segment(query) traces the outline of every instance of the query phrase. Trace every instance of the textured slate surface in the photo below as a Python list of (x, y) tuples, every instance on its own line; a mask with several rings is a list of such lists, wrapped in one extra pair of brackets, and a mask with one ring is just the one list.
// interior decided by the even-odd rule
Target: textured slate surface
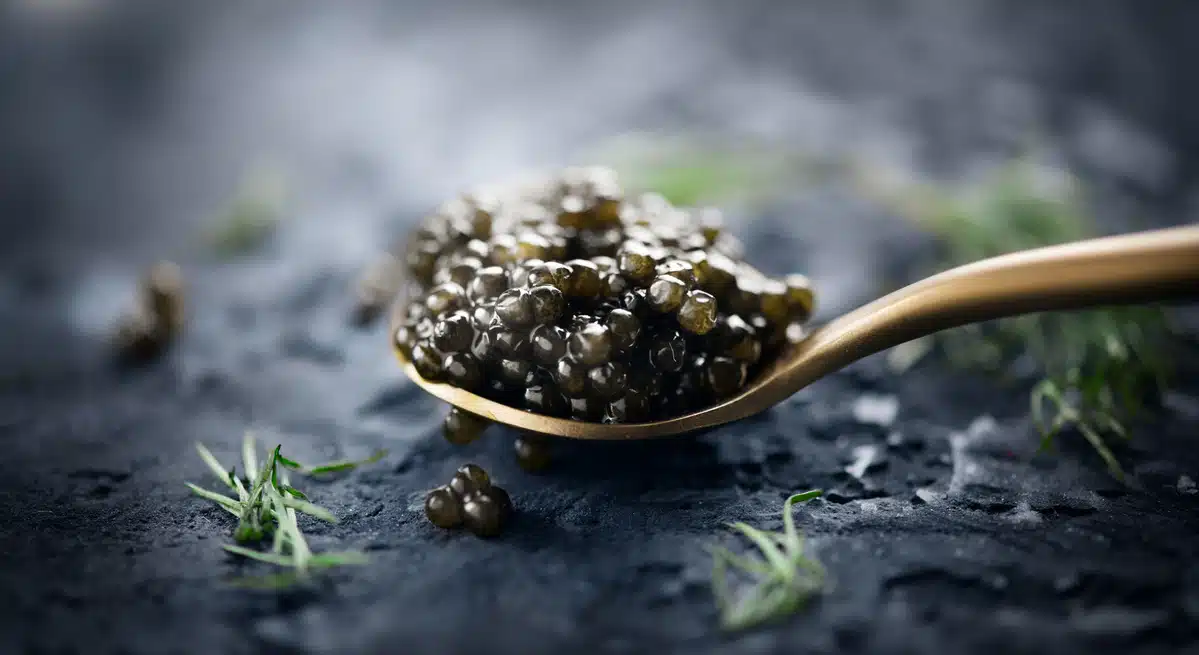
[[(331, 119), (312, 141), (215, 106), (208, 121), (192, 102), (216, 88), (239, 110), (286, 122), (288, 100), (311, 101), (312, 87), (281, 81), (284, 99), (261, 100), (222, 64), (245, 59), (251, 74), (282, 65), (249, 45), (257, 37), (295, 57), (313, 33), (345, 45), (364, 33), (358, 11), (325, 12), (303, 4), (291, 11), (254, 3), (239, 13), (125, 9), (160, 36), (149, 38), (113, 17), (84, 40), (10, 46), (41, 67), (93, 51), (119, 53), (114, 99), (87, 100), (95, 123), (124, 128), (100, 135), (58, 115), (44, 118), (80, 138), (72, 145), (18, 133), (34, 113), (13, 112), (3, 134), (28, 150), (35, 184), (3, 199), (39, 218), (6, 247), (0, 291), (0, 444), (0, 653), (387, 652), (961, 652), (1164, 652), (1198, 642), (1199, 457), (1193, 445), (1199, 394), (1183, 385), (1160, 418), (1138, 427), (1134, 446), (1121, 454), (1135, 485), (1115, 485), (1085, 448), (1068, 446), (1062, 456), (1036, 455), (1022, 391), (929, 364), (897, 379), (873, 358), (823, 381), (760, 417), (680, 441), (642, 444), (560, 444), (553, 469), (542, 475), (523, 474), (510, 459), (511, 434), (495, 429), (477, 445), (454, 449), (437, 436), (442, 409), (403, 379), (387, 355), (383, 331), (351, 329), (346, 285), (387, 226), (381, 209), (400, 205), (401, 224), (453, 183), (512, 164), (503, 144), (486, 149), (492, 159), (462, 172), (463, 155), (412, 168), (441, 146), (418, 142), (413, 158), (397, 160), (370, 148), (372, 130)], [(385, 462), (335, 480), (309, 484), (314, 499), (344, 518), (338, 526), (307, 525), (315, 548), (357, 547), (371, 552), (371, 565), (336, 573), (318, 589), (277, 595), (228, 589), (224, 579), (259, 569), (227, 557), (218, 549), (231, 530), (227, 517), (187, 495), (182, 481), (208, 481), (191, 445), (199, 439), (231, 461), (248, 426), (307, 462), (391, 449)], [(796, 515), (835, 583), (811, 609), (778, 627), (730, 638), (716, 632), (704, 548), (730, 519), (776, 528), (781, 500), (808, 487), (830, 491)], [(869, 295), (872, 276), (909, 256), (912, 243), (876, 209), (834, 191), (812, 194), (740, 228), (763, 267), (813, 269), (834, 310)], [(907, 49), (887, 42), (855, 64), (815, 37), (818, 17), (836, 33), (878, 37), (911, 30), (914, 42), (964, 55), (931, 68), (927, 103), (937, 107), (963, 95), (953, 82), (994, 65), (1034, 77), (1077, 74), (1064, 63), (1040, 65), (1027, 28), (1008, 40), (983, 27), (988, 5), (946, 16), (938, 3), (910, 3), (896, 13), (841, 10), (826, 2), (790, 22), (811, 31), (818, 68), (867, 76)], [(228, 262), (189, 249), (196, 224), (231, 178), (224, 166), (292, 140), (303, 175), (296, 216), (262, 253)], [(185, 264), (194, 319), (178, 349), (145, 371), (117, 371), (107, 362), (103, 329), (119, 309), (140, 266), (165, 252)], [(442, 482), (465, 460), (481, 463), (510, 491), (521, 513), (509, 532), (495, 543), (437, 531), (420, 514), (421, 491)], [(1168, 204), (1187, 162), (1147, 182), (1092, 153), (1079, 161), (1119, 200)], [(340, 64), (371, 61), (387, 36), (363, 42), (359, 59), (319, 49), (299, 63), (338, 61), (315, 79), (339, 79)], [(674, 116), (670, 93), (652, 93), (626, 104)], [(541, 145), (569, 139), (580, 124), (557, 120), (551, 138), (514, 137)], [(533, 35), (581, 29), (567, 14), (534, 27)], [(979, 38), (946, 46), (937, 21)], [(388, 135), (390, 153), (419, 130), (406, 126)], [(895, 420), (878, 426), (869, 414), (894, 401)], [(1086, 122), (1068, 122), (1062, 147), (1090, 153), (1068, 134)], [(133, 65), (143, 50), (160, 56), (154, 70)], [(5, 80), (26, 93), (37, 84), (9, 71)], [(479, 56), (466, 58), (465, 77), (484, 75)], [(915, 133), (954, 141), (953, 135), (926, 125)], [(243, 143), (254, 127), (269, 132), (262, 144)], [(657, 35), (654, 12), (638, 24)], [(558, 144), (544, 161), (574, 152)], [(89, 156), (109, 152), (113, 170)], [(828, 234), (827, 221), (855, 228)], [(481, 118), (466, 133), (488, 134)], [(441, 66), (454, 59), (433, 47)]]

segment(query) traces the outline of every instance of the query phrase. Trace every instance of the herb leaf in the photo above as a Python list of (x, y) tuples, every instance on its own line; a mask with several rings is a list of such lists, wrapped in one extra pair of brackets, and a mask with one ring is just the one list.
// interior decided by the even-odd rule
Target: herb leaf
[[(780, 533), (767, 533), (743, 523), (730, 524), (731, 528), (742, 534), (756, 546), (760, 554), (737, 555), (726, 547), (717, 545), (709, 548), (713, 558), (712, 585), (713, 593), (725, 630), (740, 630), (778, 619), (798, 611), (808, 599), (823, 588), (826, 575), (822, 566), (804, 553), (802, 537), (795, 528), (791, 512), (794, 503), (807, 501), (822, 495), (819, 490), (791, 495), (784, 503), (784, 531)], [(750, 587), (744, 592), (736, 595), (730, 588), (727, 574), (730, 568), (749, 580)]]
[(298, 511), (329, 523), (336, 523), (338, 520), (330, 511), (307, 501), (298, 499), (291, 496), (280, 496), (279, 499), (284, 507)]
[(197, 443), (195, 446), (197, 451), (201, 458), (217, 478), (221, 480), (234, 491), (237, 488), (231, 480), (231, 471), (224, 469), (220, 463), (211, 452), (203, 444)]
[(223, 508), (232, 513), (236, 516), (240, 516), (241, 510), (241, 503), (238, 501), (218, 493), (207, 490), (190, 483), (185, 483), (188, 488), (196, 495), (200, 497), (216, 503)]
[(292, 557), (276, 554), (263, 552), (256, 550), (230, 544), (225, 544), (221, 547), (228, 552), (256, 560), (287, 567), (295, 566), (296, 563)]
[[(209, 450), (201, 444), (196, 445), (197, 452), (213, 474), (238, 495), (234, 498), (187, 483), (193, 494), (215, 503), (239, 520), (233, 536), (237, 544), (226, 544), (222, 546), (227, 552), (266, 563), (287, 567), (294, 570), (284, 574), (236, 580), (234, 585), (250, 588), (276, 589), (309, 580), (311, 570), (343, 565), (362, 564), (368, 560), (364, 553), (349, 551), (313, 554), (297, 522), (297, 511), (330, 523), (337, 523), (337, 518), (332, 512), (309, 501), (307, 495), (289, 484), (286, 471), (280, 471), (279, 466), (292, 467), (305, 471), (344, 470), (365, 462), (346, 462), (307, 468), (282, 455), (280, 445), (268, 452), (267, 459), (259, 465), (254, 437), (247, 432), (242, 445), (242, 458), (246, 473), (246, 480), (237, 477), (234, 470), (226, 470)], [(253, 544), (271, 538), (270, 550), (265, 551), (238, 544)], [(384, 455), (380, 453), (367, 461), (376, 461)]]
[(307, 466), (289, 459), (281, 459), (280, 464), (289, 469), (305, 475), (316, 475), (339, 472), (348, 471), (361, 466), (377, 462), (384, 458), (389, 452), (385, 450), (378, 450), (368, 458), (361, 460), (341, 460), (314, 466)]

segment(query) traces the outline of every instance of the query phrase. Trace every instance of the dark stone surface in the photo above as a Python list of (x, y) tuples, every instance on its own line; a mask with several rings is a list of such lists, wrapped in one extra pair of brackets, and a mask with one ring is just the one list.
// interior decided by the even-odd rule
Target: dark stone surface
[[(442, 408), (403, 378), (388, 355), (382, 329), (354, 330), (346, 287), (382, 235), (398, 228), (375, 217), (398, 204), (406, 221), (450, 187), (515, 166), (579, 156), (572, 143), (614, 130), (678, 123), (738, 129), (736, 116), (792, 138), (821, 131), (804, 125), (862, 107), (822, 98), (794, 79), (851, 98), (878, 92), (907, 117), (963, 109), (948, 126), (933, 119), (871, 136), (912, 135), (964, 159), (1003, 151), (968, 103), (989, 80), (1027, 80), (1054, 119), (1047, 121), (1101, 190), (1168, 222), (1189, 190), (1187, 152), (1165, 150), (1179, 165), (1158, 176), (1128, 147), (1106, 160), (1074, 135), (1096, 130), (1053, 90), (1060, 86), (1105, 110), (1160, 126), (1161, 139), (1195, 130), (1163, 110), (1159, 86), (1126, 88), (1142, 68), (1086, 79), (1091, 54), (1112, 42), (1153, 71), (1182, 45), (1158, 45), (1130, 2), (1034, 10), (1040, 4), (852, 3), (814, 3), (793, 11), (751, 3), (736, 12), (594, 7), (551, 13), (520, 6), (499, 10), (336, 9), (300, 2), (217, 10), (186, 2), (169, 12), (144, 2), (73, 18), (22, 15), (37, 3), (15, 3), (0, 45), (28, 66), (0, 68), (5, 91), (19, 100), (2, 122), (10, 185), (0, 197), (13, 235), (0, 266), (0, 653), (483, 652), (1165, 652), (1199, 644), (1199, 511), (1196, 390), (1184, 386), (1121, 454), (1132, 485), (1113, 483), (1092, 453), (1068, 439), (1061, 455), (1037, 455), (1022, 391), (928, 363), (897, 379), (875, 357), (824, 380), (760, 417), (686, 439), (644, 444), (558, 444), (550, 472), (524, 475), (510, 457), (512, 434), (495, 428), (479, 444), (455, 449), (438, 436)], [(316, 588), (279, 594), (230, 589), (227, 578), (263, 569), (224, 555), (229, 518), (187, 494), (183, 481), (210, 482), (191, 445), (201, 440), (230, 462), (247, 427), (305, 462), (391, 450), (384, 462), (336, 479), (308, 484), (312, 497), (344, 519), (336, 526), (305, 523), (315, 549), (362, 548), (372, 555), (369, 566), (335, 572)], [(811, 608), (778, 626), (737, 636), (720, 635), (708, 586), (710, 561), (703, 548), (733, 519), (777, 529), (782, 498), (810, 487), (829, 492), (795, 514), (834, 583)], [(871, 206), (833, 191), (805, 195), (787, 209), (740, 226), (764, 267), (813, 269), (831, 312), (867, 297), (885, 254), (901, 263), (899, 230)], [(293, 166), (299, 189), (296, 213), (262, 252), (228, 262), (193, 249), (195, 230), (235, 178), (229, 169), (272, 149)], [(191, 318), (185, 338), (163, 360), (135, 372), (112, 367), (103, 331), (127, 299), (133, 275), (158, 255), (180, 259), (188, 277)], [(464, 461), (480, 462), (511, 493), (520, 515), (503, 538), (489, 542), (429, 527), (420, 509), (423, 490), (442, 483)], [(565, 98), (560, 112), (512, 99), (575, 77), (587, 66), (553, 65), (554, 54), (602, 52), (616, 42), (624, 47), (595, 73), (610, 108), (591, 116), (588, 102)], [(653, 88), (645, 91), (621, 65), (680, 47), (698, 35), (709, 40), (681, 50), (679, 67), (643, 73)], [(515, 66), (541, 61), (537, 82), (491, 69), (478, 47), (513, 47)], [(403, 73), (435, 110), (401, 112), (418, 101), (381, 91), (388, 71)], [(493, 73), (518, 90), (483, 89), (489, 107), (447, 79), (478, 86)], [(860, 403), (898, 403), (893, 422), (872, 423)], [(720, 107), (711, 86), (746, 94), (748, 105)], [(363, 95), (311, 108), (326, 90)], [(809, 109), (799, 127), (771, 115)], [(737, 82), (769, 67), (765, 88)], [(779, 232), (807, 248), (777, 247)]]

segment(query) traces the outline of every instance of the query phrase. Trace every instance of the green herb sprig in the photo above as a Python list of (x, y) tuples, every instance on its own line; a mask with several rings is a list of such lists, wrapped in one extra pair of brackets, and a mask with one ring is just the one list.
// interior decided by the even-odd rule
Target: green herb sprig
[(283, 216), (286, 194), (286, 190), (282, 176), (272, 169), (262, 168), (253, 171), (245, 176), (238, 191), (218, 217), (206, 240), (211, 249), (223, 257), (230, 257), (254, 251), (262, 247), (275, 231)]
[[(306, 474), (348, 470), (362, 464), (378, 461), (386, 454), (382, 451), (361, 462), (344, 461), (318, 466), (304, 466), (283, 456), (278, 444), (259, 466), (255, 438), (248, 432), (241, 445), (245, 477), (238, 477), (235, 468), (226, 468), (203, 444), (197, 443), (196, 450), (209, 469), (234, 495), (230, 496), (187, 483), (192, 493), (219, 506), (238, 520), (233, 536), (235, 544), (226, 544), (221, 547), (233, 554), (290, 569), (287, 573), (235, 581), (239, 586), (277, 588), (309, 580), (313, 571), (341, 565), (363, 564), (367, 561), (365, 554), (355, 551), (313, 553), (299, 526), (297, 512), (330, 523), (336, 523), (337, 519), (330, 511), (311, 502), (305, 494), (290, 484), (287, 468)], [(270, 550), (258, 550), (247, 546), (270, 540)]]
[[(729, 527), (749, 539), (758, 550), (760, 554), (738, 555), (725, 546), (716, 545), (709, 548), (713, 557), (712, 588), (723, 628), (732, 631), (741, 630), (783, 618), (800, 610), (809, 599), (823, 589), (827, 575), (823, 566), (805, 553), (803, 537), (796, 530), (791, 511), (794, 504), (818, 498), (822, 493), (819, 489), (791, 495), (783, 504), (783, 533), (764, 532), (741, 522), (731, 523)], [(730, 590), (726, 573), (730, 567), (749, 580), (750, 584), (743, 593), (737, 594)]]
[[(1124, 472), (1109, 443), (1128, 438), (1127, 422), (1145, 410), (1146, 401), (1165, 387), (1170, 375), (1164, 347), (1173, 334), (1164, 312), (1155, 307), (1119, 307), (1102, 310), (1035, 314), (954, 329), (892, 350), (888, 356), (896, 370), (904, 370), (928, 353), (939, 349), (953, 365), (1001, 373), (1020, 356), (1029, 357), (1043, 376), (1030, 393), (1030, 417), (1042, 436), (1042, 449), (1051, 448), (1055, 437), (1070, 428), (1082, 435), (1102, 458), (1113, 476), (1123, 480)], [(976, 184), (958, 190), (915, 185), (883, 197), (903, 214), (939, 237), (944, 247), (938, 265), (949, 267), (1011, 252), (1097, 236), (1095, 228), (1086, 215), (1077, 184), (1065, 177), (1056, 185), (1041, 182), (1044, 173), (1022, 159)]]

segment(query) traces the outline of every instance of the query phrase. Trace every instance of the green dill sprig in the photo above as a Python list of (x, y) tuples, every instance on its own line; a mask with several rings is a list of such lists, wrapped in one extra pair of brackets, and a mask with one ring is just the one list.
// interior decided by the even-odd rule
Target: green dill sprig
[(279, 458), (279, 464), (304, 475), (318, 475), (345, 472), (361, 466), (377, 462), (387, 455), (387, 451), (381, 450), (362, 460), (340, 460), (314, 466), (307, 466), (286, 458)]
[(286, 192), (282, 176), (275, 171), (263, 168), (246, 175), (238, 191), (217, 219), (207, 238), (208, 245), (218, 254), (228, 257), (247, 253), (258, 249), (263, 246), (274, 232), (283, 216)]
[[(722, 627), (727, 630), (741, 630), (785, 617), (801, 609), (807, 600), (822, 590), (827, 576), (823, 566), (805, 553), (803, 537), (797, 532), (791, 511), (794, 504), (819, 497), (822, 493), (819, 489), (791, 495), (783, 504), (783, 533), (764, 532), (739, 521), (728, 526), (749, 539), (758, 550), (760, 554), (738, 555), (725, 546), (716, 545), (709, 548), (713, 557), (712, 590), (720, 614)], [(730, 589), (727, 578), (729, 567), (750, 581), (744, 592), (737, 594)]]
[[(1170, 374), (1164, 346), (1173, 336), (1164, 312), (1155, 307), (1115, 307), (1099, 310), (1034, 314), (953, 329), (892, 350), (888, 356), (896, 370), (905, 370), (933, 349), (942, 352), (952, 365), (1001, 373), (1020, 357), (1029, 357), (1043, 376), (1030, 393), (1030, 417), (1042, 436), (1042, 449), (1051, 448), (1055, 437), (1066, 430), (1075, 430), (1091, 444), (1115, 477), (1122, 480), (1125, 474), (1110, 446), (1113, 439), (1128, 439), (1127, 422), (1145, 409), (1147, 400), (1165, 388)], [(1060, 176), (1057, 184), (1044, 184), (1045, 173), (1022, 160), (1001, 169), (978, 184), (957, 190), (915, 185), (886, 193), (880, 196), (906, 216), (939, 237), (944, 248), (938, 265), (949, 267), (1011, 252), (1093, 237), (1097, 233), (1084, 210), (1077, 183)]]
[[(236, 585), (257, 588), (278, 588), (308, 580), (312, 571), (336, 566), (366, 563), (366, 555), (356, 551), (313, 553), (298, 523), (298, 512), (329, 523), (336, 523), (337, 519), (330, 511), (309, 501), (305, 494), (291, 485), (288, 476), (288, 469), (308, 474), (351, 469), (361, 464), (377, 461), (386, 454), (381, 451), (363, 462), (342, 461), (319, 466), (305, 467), (283, 456), (279, 445), (269, 452), (265, 461), (259, 467), (256, 444), (252, 434), (247, 433), (241, 446), (245, 478), (237, 476), (235, 468), (225, 468), (203, 444), (195, 444), (198, 454), (212, 472), (234, 495), (228, 495), (208, 490), (191, 483), (185, 483), (194, 495), (216, 504), (238, 520), (233, 536), (235, 543), (221, 546), (226, 551), (239, 556), (291, 569), (287, 573), (235, 581)], [(270, 550), (259, 550), (248, 546), (269, 541)]]
[(816, 165), (811, 157), (761, 144), (732, 144), (691, 136), (673, 138), (644, 134), (628, 134), (606, 143), (593, 154), (595, 158), (613, 167), (630, 190), (660, 194), (677, 207), (695, 206), (707, 203), (737, 201), (756, 203), (778, 195), (779, 188), (813, 176)]

